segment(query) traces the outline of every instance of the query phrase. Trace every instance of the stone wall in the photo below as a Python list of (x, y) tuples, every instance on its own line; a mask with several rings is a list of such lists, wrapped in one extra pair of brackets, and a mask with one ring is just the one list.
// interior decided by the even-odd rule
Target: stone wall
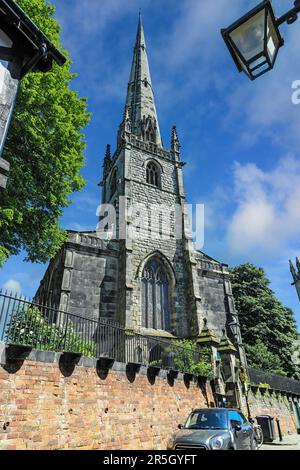
[[(203, 316), (206, 318), (208, 327), (210, 330), (214, 331), (216, 335), (221, 337), (225, 328), (226, 328), (228, 319), (232, 319), (232, 316), (236, 315), (228, 267), (214, 260), (203, 253), (198, 253), (197, 258), (197, 270), (199, 287), (199, 291), (202, 301)], [(231, 334), (228, 330), (227, 334)]]
[(147, 369), (143, 368), (137, 374), (127, 373), (124, 365), (116, 363), (110, 372), (97, 369), (95, 360), (82, 358), (83, 364), (75, 366), (65, 365), (62, 361), (58, 362), (60, 354), (32, 351), (30, 357), (33, 359), (13, 363), (0, 367), (0, 449), (123, 449), (165, 449), (168, 437), (186, 417), (193, 408), (204, 406), (213, 401), (210, 388), (206, 386), (207, 394), (203, 392), (196, 382), (185, 382), (182, 375), (172, 381), (168, 379), (165, 371), (160, 371), (160, 376), (153, 378), (147, 376)]
[(95, 232), (70, 232), (68, 241), (50, 263), (35, 297), (39, 302), (57, 306), (63, 311), (67, 311), (72, 314), (97, 321), (101, 317), (118, 320), (117, 311), (118, 278), (119, 272), (118, 266), (119, 244), (117, 240), (108, 242), (99, 238)]
[(278, 376), (268, 372), (252, 368), (249, 368), (249, 376), (251, 384), (248, 400), (252, 416), (263, 415), (267, 414), (273, 416), (276, 424), (276, 419), (279, 419), (281, 428), (284, 433), (291, 433), (300, 428), (300, 382), (287, 377)]
[(266, 392), (262, 393), (259, 389), (249, 391), (248, 401), (252, 417), (254, 417), (261, 415), (270, 415), (274, 417), (274, 425), (276, 434), (278, 437), (278, 430), (276, 422), (276, 419), (279, 419), (280, 427), (283, 434), (291, 434), (297, 432), (297, 425), (296, 418), (291, 400), (284, 394), (272, 392)]

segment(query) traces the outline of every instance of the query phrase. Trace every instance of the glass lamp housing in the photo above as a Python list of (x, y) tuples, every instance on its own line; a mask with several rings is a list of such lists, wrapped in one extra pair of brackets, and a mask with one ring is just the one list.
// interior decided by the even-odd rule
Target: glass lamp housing
[(223, 38), (236, 64), (239, 71), (243, 71), (252, 80), (254, 80), (273, 68), (275, 63), (279, 48), (283, 45), (283, 39), (279, 30), (270, 0), (265, 0), (228, 28), (222, 31)]
[(228, 328), (229, 326), (232, 335), (236, 338), (238, 335), (238, 323), (236, 319), (235, 318), (229, 323), (228, 324)]

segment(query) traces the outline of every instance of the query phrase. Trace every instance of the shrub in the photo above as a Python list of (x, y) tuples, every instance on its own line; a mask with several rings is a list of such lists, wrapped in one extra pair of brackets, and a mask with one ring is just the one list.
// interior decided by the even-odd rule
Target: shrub
[(38, 308), (34, 306), (18, 310), (13, 312), (8, 326), (6, 332), (6, 341), (9, 343), (30, 346), (40, 350), (57, 351), (62, 351), (80, 353), (86, 356), (91, 357), (96, 356), (96, 344), (92, 339), (89, 341), (83, 340), (79, 334), (75, 332), (72, 322), (69, 320), (63, 324), (51, 323), (47, 317), (43, 316)]
[(177, 347), (175, 349), (174, 363), (179, 370), (183, 372), (205, 377), (208, 379), (213, 379), (213, 370), (209, 348), (203, 348), (200, 350), (196, 350), (196, 344), (191, 340), (184, 339), (186, 340), (180, 340), (175, 343)]

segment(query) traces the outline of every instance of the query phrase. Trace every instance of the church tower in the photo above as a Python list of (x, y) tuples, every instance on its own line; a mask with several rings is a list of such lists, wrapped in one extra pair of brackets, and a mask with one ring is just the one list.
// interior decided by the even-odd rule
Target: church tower
[(199, 300), (195, 254), (188, 228), (188, 219), (185, 213), (185, 199), (182, 170), (184, 164), (181, 160), (179, 139), (174, 126), (171, 135), (171, 146), (167, 150), (163, 146), (155, 103), (144, 32), (140, 15), (123, 117), (118, 131), (116, 150), (112, 157), (107, 149), (105, 159), (102, 186), (102, 203), (112, 205), (116, 211), (117, 226), (114, 235), (120, 240), (119, 279), (118, 289), (119, 297), (117, 319), (128, 328), (155, 331), (157, 335), (167, 335), (171, 333), (182, 337), (197, 333), (197, 304)]

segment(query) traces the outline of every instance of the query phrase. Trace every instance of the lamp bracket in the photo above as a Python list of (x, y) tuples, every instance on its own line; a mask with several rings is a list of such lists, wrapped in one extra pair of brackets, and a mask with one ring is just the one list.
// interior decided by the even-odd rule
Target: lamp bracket
[(279, 26), (286, 22), (289, 25), (294, 23), (298, 18), (298, 13), (300, 13), (300, 0), (295, 0), (294, 4), (294, 8), (293, 8), (283, 15), (277, 19), (277, 25)]

